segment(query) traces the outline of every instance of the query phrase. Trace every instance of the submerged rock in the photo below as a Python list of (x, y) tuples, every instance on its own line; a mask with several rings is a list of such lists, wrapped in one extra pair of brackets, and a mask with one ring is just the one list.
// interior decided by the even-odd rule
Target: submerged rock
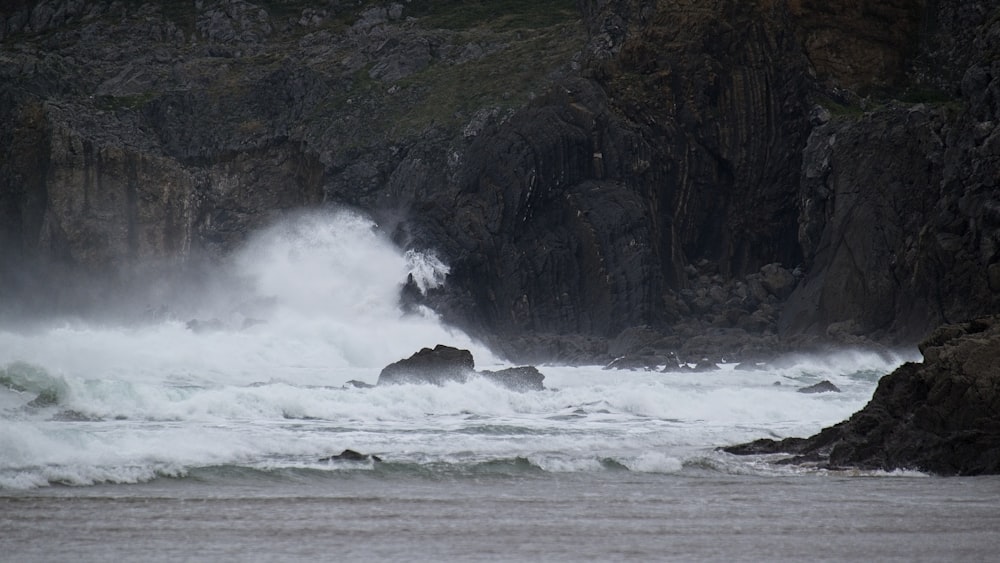
[(544, 389), (543, 381), (544, 377), (535, 366), (520, 366), (497, 371), (490, 371), (486, 370), (477, 372), (479, 376), (483, 377), (493, 382), (517, 391), (540, 390)]
[(960, 324), (943, 325), (920, 345), (925, 362), (905, 364), (881, 379), (871, 401), (849, 419), (808, 438), (790, 438), (779, 441), (767, 439), (725, 448), (728, 453), (741, 454), (793, 453), (784, 463), (814, 463), (823, 467), (879, 470), (914, 469), (942, 475), (1000, 474), (1000, 372), (996, 361), (1000, 356), (1000, 314)]
[(429, 384), (442, 385), (452, 382), (464, 383), (472, 377), (482, 377), (498, 384), (517, 391), (542, 390), (544, 377), (534, 366), (524, 366), (509, 368), (497, 371), (475, 371), (474, 360), (470, 351), (438, 344), (434, 349), (424, 348), (408, 358), (396, 362), (385, 367), (380, 374), (377, 385), (410, 384)]
[(800, 393), (812, 394), (816, 393), (835, 392), (842, 392), (839, 388), (828, 380), (824, 380), (813, 385), (801, 388), (797, 390)]
[(363, 454), (354, 450), (346, 449), (339, 454), (324, 458), (319, 459), (320, 462), (347, 461), (366, 461), (381, 462), (382, 460), (379, 456), (368, 454)]

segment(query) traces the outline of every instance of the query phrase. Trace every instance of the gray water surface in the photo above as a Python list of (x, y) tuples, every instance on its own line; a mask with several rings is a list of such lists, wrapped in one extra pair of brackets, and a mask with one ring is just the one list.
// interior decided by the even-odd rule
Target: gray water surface
[(858, 476), (824, 473), (777, 476), (734, 476), (694, 470), (678, 475), (639, 474), (625, 471), (599, 473), (454, 476), (377, 475), (363, 472), (293, 478), (159, 479), (146, 484), (51, 488), (0, 492), (0, 561), (335, 561), (613, 561), (996, 561), (1000, 544), (1000, 477), (938, 478), (919, 476)]

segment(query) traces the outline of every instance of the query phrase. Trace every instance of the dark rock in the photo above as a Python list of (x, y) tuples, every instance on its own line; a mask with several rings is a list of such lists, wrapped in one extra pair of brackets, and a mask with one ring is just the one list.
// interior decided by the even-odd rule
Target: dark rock
[(799, 388), (796, 392), (811, 394), (829, 392), (841, 392), (840, 389), (828, 380), (824, 380), (820, 382), (810, 386)]
[(699, 372), (708, 372), (717, 371), (721, 368), (714, 362), (706, 359), (702, 359), (697, 362), (692, 371)]
[(538, 369), (533, 366), (523, 366), (508, 368), (497, 371), (482, 370), (476, 373), (481, 377), (500, 385), (516, 391), (523, 391), (544, 390), (544, 384), (543, 386), (544, 375), (540, 373)]
[(770, 295), (774, 295), (777, 299), (782, 300), (786, 298), (794, 288), (797, 282), (795, 277), (790, 270), (783, 268), (779, 263), (765, 265), (760, 272), (761, 275), (760, 282), (762, 286)]
[(621, 332), (614, 338), (609, 341), (607, 353), (616, 358), (636, 353), (644, 349), (648, 349), (652, 344), (663, 338), (663, 333), (648, 326), (634, 326), (626, 329)]
[(362, 381), (356, 380), (350, 380), (345, 383), (344, 387), (349, 388), (366, 389), (375, 387), (375, 386)]
[(438, 345), (433, 349), (424, 348), (409, 358), (396, 362), (385, 367), (380, 374), (377, 385), (410, 384), (429, 384), (442, 385), (453, 382), (465, 383), (472, 377), (482, 377), (499, 385), (518, 391), (542, 390), (544, 377), (534, 366), (525, 366), (509, 368), (497, 371), (475, 371), (473, 356), (470, 351), (442, 345)]
[(503, 337), (494, 336), (488, 340), (492, 350), (513, 362), (520, 363), (551, 363), (565, 365), (602, 365), (608, 363), (608, 340), (604, 338), (578, 334), (564, 335), (545, 333), (525, 333)]
[(606, 370), (640, 370), (653, 371), (661, 369), (664, 366), (678, 366), (677, 356), (669, 352), (658, 352), (654, 350), (647, 350), (646, 353), (632, 354), (616, 358), (603, 367)]
[(384, 385), (414, 383), (428, 383), (438, 385), (443, 385), (450, 382), (465, 382), (474, 371), (474, 360), (471, 352), (443, 345), (438, 345), (433, 349), (425, 348), (417, 352), (410, 357), (396, 362), (385, 367), (381, 372), (378, 379), (377, 385)]
[(351, 461), (350, 462), (366, 461), (381, 462), (382, 460), (380, 457), (372, 454), (363, 454), (350, 449), (345, 449), (339, 454), (324, 458), (319, 459), (320, 462)]
[(723, 449), (736, 454), (793, 453), (787, 463), (812, 463), (831, 468), (849, 467), (881, 470), (914, 469), (942, 475), (1000, 474), (1000, 370), (996, 367), (1000, 352), (1000, 316), (991, 316), (960, 324), (942, 326), (921, 344), (924, 363), (908, 363), (882, 378), (870, 402), (849, 419), (806, 439), (763, 440)]

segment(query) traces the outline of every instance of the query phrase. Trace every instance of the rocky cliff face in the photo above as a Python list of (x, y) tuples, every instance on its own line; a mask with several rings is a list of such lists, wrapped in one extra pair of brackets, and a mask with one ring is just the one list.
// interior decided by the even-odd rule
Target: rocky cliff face
[(834, 103), (820, 115), (804, 149), (800, 196), (799, 236), (808, 273), (785, 309), (784, 328), (790, 333), (828, 330), (823, 323), (848, 323), (855, 334), (893, 335), (903, 339), (914, 339), (938, 323), (972, 318), (980, 312), (996, 311), (1000, 303), (1000, 285), (997, 278), (1000, 209), (997, 95), (998, 12), (986, 4), (973, 2), (939, 2), (924, 8), (922, 24), (927, 31), (912, 67), (910, 81), (896, 98), (865, 98), (847, 107)]
[(588, 359), (650, 346), (699, 355), (717, 347), (743, 353), (827, 340), (908, 342), (940, 322), (1000, 308), (998, 109), (998, 12), (988, 2), (875, 2), (618, 0), (436, 3), (199, 1), (193, 4), (49, 0), (0, 10), (0, 140), (0, 246), (3, 262), (0, 284), (25, 309), (47, 279), (66, 306), (93, 296), (67, 296), (62, 279), (32, 271), (110, 277), (121, 287), (155, 262), (173, 269), (226, 252), (272, 215), (299, 206), (342, 203), (370, 211), (400, 245), (435, 250), (452, 268), (447, 287), (422, 298), (449, 320), (486, 337), (508, 352)]
[(823, 430), (809, 439), (791, 438), (777, 442), (767, 439), (726, 449), (738, 454), (783, 453), (794, 454), (783, 463), (809, 463), (831, 468), (858, 468), (873, 470), (913, 469), (946, 475), (1000, 474), (1000, 373), (994, 365), (1000, 351), (1000, 316), (977, 318), (967, 323), (942, 326), (920, 345), (925, 361), (906, 364), (882, 379), (871, 401), (848, 420)]

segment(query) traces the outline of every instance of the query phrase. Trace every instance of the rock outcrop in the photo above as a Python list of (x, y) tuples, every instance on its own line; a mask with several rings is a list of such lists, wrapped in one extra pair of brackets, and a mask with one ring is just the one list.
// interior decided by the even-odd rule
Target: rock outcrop
[(410, 357), (386, 366), (379, 375), (377, 385), (417, 384), (431, 384), (440, 386), (450, 383), (465, 383), (471, 378), (479, 377), (516, 391), (542, 390), (544, 377), (534, 366), (514, 367), (496, 371), (476, 371), (472, 354), (466, 350), (438, 344), (434, 349), (425, 348), (417, 352)]
[(383, 460), (379, 456), (371, 454), (365, 454), (349, 449), (345, 449), (339, 454), (319, 459), (319, 462), (323, 463), (342, 462), (382, 462)]
[(808, 438), (791, 438), (779, 441), (767, 439), (724, 449), (732, 453), (743, 454), (785, 453), (794, 455), (784, 462), (817, 464), (823, 467), (880, 470), (912, 469), (945, 475), (1000, 474), (1000, 369), (997, 364), (1000, 353), (1000, 316), (991, 316), (965, 323), (942, 326), (920, 345), (924, 363), (907, 363), (882, 379), (870, 402), (850, 419)]
[(818, 383), (798, 389), (797, 392), (802, 393), (810, 394), (830, 392), (840, 392), (839, 388), (831, 382), (827, 380), (824, 380)]
[(377, 385), (387, 385), (413, 383), (421, 383), (441, 385), (451, 382), (465, 382), (475, 371), (474, 359), (470, 351), (443, 345), (438, 345), (433, 349), (425, 348), (415, 353), (408, 358), (400, 360), (383, 368), (378, 378)]

